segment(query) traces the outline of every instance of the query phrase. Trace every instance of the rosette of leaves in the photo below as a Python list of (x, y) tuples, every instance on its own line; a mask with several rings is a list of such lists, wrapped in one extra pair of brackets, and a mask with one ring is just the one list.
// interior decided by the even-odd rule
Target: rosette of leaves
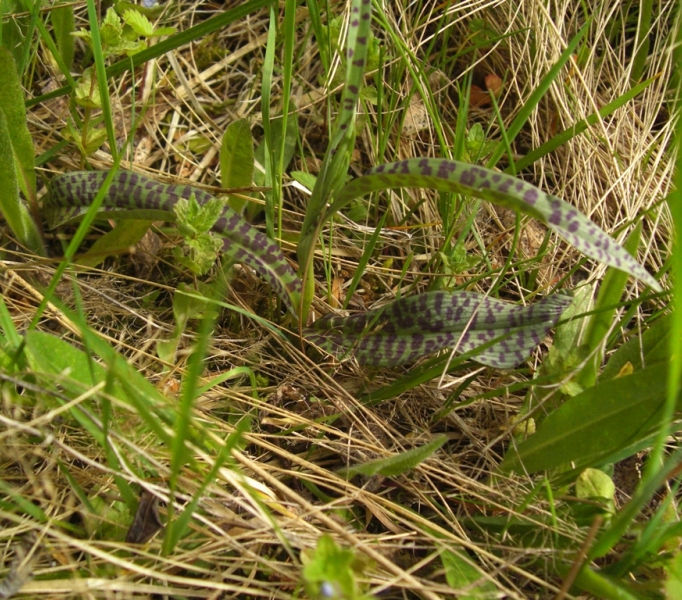
[[(298, 249), (300, 267), (304, 282), (301, 315), (305, 317), (312, 295), (312, 260), (314, 246), (322, 226), (337, 212), (365, 194), (393, 188), (415, 187), (474, 196), (529, 215), (542, 221), (558, 235), (587, 256), (634, 276), (659, 292), (662, 286), (622, 246), (569, 204), (518, 178), (479, 166), (442, 158), (414, 158), (376, 166), (364, 175), (347, 183), (346, 176), (355, 136), (356, 109), (364, 83), (364, 75), (373, 38), (370, 27), (372, 3), (368, 0), (353, 0), (347, 39), (345, 83), (339, 113), (309, 204)], [(368, 313), (343, 318), (334, 316), (320, 319), (306, 333), (309, 341), (340, 358), (354, 356), (360, 363), (383, 366), (400, 364), (448, 347), (475, 354), (474, 359), (491, 366), (510, 367), (521, 363), (556, 321), (569, 302), (566, 295), (549, 296), (531, 307), (520, 307), (468, 292), (434, 292), (412, 298), (402, 299)], [(576, 36), (562, 56), (564, 63), (581, 37)]]

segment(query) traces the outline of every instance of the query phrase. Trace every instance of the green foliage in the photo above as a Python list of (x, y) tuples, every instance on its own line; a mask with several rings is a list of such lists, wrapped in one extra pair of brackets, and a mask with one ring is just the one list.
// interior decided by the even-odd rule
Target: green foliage
[(183, 248), (176, 248), (175, 258), (197, 275), (203, 275), (212, 267), (222, 247), (222, 239), (211, 230), (222, 213), (224, 204), (217, 198), (210, 198), (207, 202), (200, 204), (193, 194), (189, 199), (181, 198), (174, 204), (173, 209), (178, 229), (183, 235), (186, 247), (189, 251), (189, 255), (185, 256)]
[(19, 191), (23, 193), (30, 206), (36, 206), (36, 184), (34, 168), (34, 154), (33, 143), (27, 126), (23, 95), (12, 53), (0, 46), (0, 64), (4, 65), (0, 70), (0, 182), (0, 210), (19, 242), (41, 255), (44, 251), (41, 238), (25, 204), (20, 200)]
[[(237, 188), (251, 186), (253, 182), (254, 164), (254, 154), (253, 141), (248, 120), (240, 119), (229, 124), (224, 132), (220, 152), (220, 163), (221, 183), (224, 188)], [(230, 207), (238, 212), (242, 211), (246, 202), (244, 198), (230, 194), (227, 199)]]
[[(175, 27), (163, 27), (155, 28), (148, 18), (136, 9), (126, 8), (122, 14), (122, 19), (113, 7), (109, 7), (100, 26), (100, 32), (104, 57), (106, 58), (119, 56), (123, 54), (131, 56), (145, 49), (149, 38), (165, 36), (175, 33)], [(81, 29), (72, 35), (82, 39), (91, 47), (93, 43), (92, 34), (90, 30)]]
[(496, 586), (489, 580), (481, 569), (472, 560), (463, 553), (443, 549), (440, 554), (448, 585), (454, 590), (466, 590), (456, 596), (461, 600), (484, 600), (497, 594)]
[(406, 473), (415, 468), (421, 463), (427, 459), (448, 441), (447, 435), (441, 435), (426, 444), (400, 453), (391, 457), (374, 460), (361, 464), (352, 466), (344, 470), (344, 475), (349, 478), (359, 474), (369, 477), (379, 474), (385, 476), (391, 477), (400, 475)]
[[(538, 427), (536, 433), (510, 450), (501, 466), (503, 470), (532, 472), (569, 466), (574, 469), (608, 464), (624, 458), (651, 445), (652, 437), (661, 426), (669, 365), (664, 362), (657, 362), (628, 374), (601, 382), (564, 402), (559, 408), (547, 416)], [(680, 411), (682, 398), (678, 398), (677, 409)]]
[(73, 34), (75, 25), (73, 6), (69, 5), (64, 5), (51, 8), (50, 17), (53, 27), (57, 48), (66, 69), (71, 70), (73, 63), (75, 47)]
[(304, 550), (301, 554), (301, 560), (303, 564), (303, 578), (306, 592), (311, 599), (350, 600), (370, 600), (371, 596), (365, 594), (357, 581), (357, 576), (362, 574), (366, 566), (366, 562), (359, 557), (351, 550), (339, 547), (330, 535), (323, 535), (318, 540), (316, 548), (312, 550)]
[(166, 340), (159, 340), (156, 345), (157, 354), (161, 360), (170, 365), (175, 364), (178, 345), (183, 334), (190, 319), (200, 319), (205, 317), (207, 308), (207, 304), (205, 300), (197, 298), (188, 287), (180, 284), (173, 296), (173, 315), (175, 324), (173, 332), (170, 338)]

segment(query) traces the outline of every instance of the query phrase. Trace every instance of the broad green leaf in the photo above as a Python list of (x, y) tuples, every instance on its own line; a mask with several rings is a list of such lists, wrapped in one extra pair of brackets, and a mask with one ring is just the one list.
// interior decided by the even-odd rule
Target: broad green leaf
[(607, 505), (613, 508), (615, 489), (615, 485), (612, 479), (603, 471), (593, 468), (588, 468), (581, 472), (576, 481), (576, 496), (581, 499), (598, 499), (606, 501)]
[(600, 381), (604, 381), (615, 377), (626, 368), (630, 368), (636, 371), (649, 366), (669, 360), (670, 354), (670, 348), (671, 314), (665, 314), (649, 325), (641, 335), (634, 335), (611, 355), (600, 376)]
[(92, 267), (102, 263), (109, 256), (118, 255), (129, 252), (140, 240), (150, 228), (152, 221), (126, 219), (116, 224), (113, 229), (97, 239), (84, 255), (77, 257), (77, 264)]
[[(52, 378), (57, 378), (60, 387), (73, 397), (77, 397), (98, 384), (103, 383), (106, 379), (106, 372), (102, 366), (96, 363), (92, 357), (70, 343), (60, 339), (53, 335), (36, 330), (31, 330), (25, 333), (26, 353), (30, 367), (35, 373)], [(83, 412), (79, 406), (75, 406), (70, 409), (70, 413), (90, 434), (103, 447), (106, 443), (101, 428), (97, 425)], [(123, 399), (124, 395), (120, 387), (113, 386), (108, 391)]]
[[(414, 158), (375, 167), (366, 174), (350, 182), (338, 193), (332, 206), (327, 209), (322, 221), (345, 206), (353, 199), (375, 191), (401, 187), (417, 187), (449, 192), (470, 194), (511, 209), (524, 212), (539, 219), (560, 236), (586, 255), (608, 265), (628, 273), (644, 282), (658, 292), (662, 290), (660, 285), (629, 253), (592, 222), (569, 204), (520, 179), (482, 167), (445, 159)], [(304, 224), (303, 235), (310, 234)]]
[(456, 592), (458, 600), (487, 600), (498, 595), (497, 586), (488, 578), (484, 574), (480, 568), (475, 565), (473, 559), (466, 557), (461, 553), (449, 550), (442, 550), (440, 555), (448, 585)]
[(448, 438), (445, 434), (438, 436), (426, 444), (400, 453), (391, 457), (374, 460), (359, 465), (355, 465), (344, 470), (344, 475), (349, 478), (359, 474), (369, 477), (378, 474), (386, 476), (397, 476), (410, 471), (417, 467), (420, 463), (427, 459), (435, 452), (444, 445)]
[(664, 571), (666, 576), (664, 586), (667, 600), (673, 600), (682, 597), (682, 552), (678, 551), (674, 554), (673, 558), (667, 561)]
[[(223, 188), (237, 188), (250, 186), (253, 184), (254, 156), (253, 140), (250, 129), (248, 119), (240, 119), (229, 124), (224, 132), (220, 152), (220, 161), (221, 183)], [(234, 210), (241, 212), (246, 201), (243, 197), (230, 195), (228, 203)]]
[[(574, 468), (582, 468), (610, 463), (627, 447), (630, 452), (647, 447), (652, 436), (660, 426), (667, 386), (668, 364), (664, 362), (648, 366), (631, 374), (604, 381), (574, 397), (570, 398), (539, 425), (535, 434), (509, 451), (501, 466), (504, 471), (516, 471), (533, 472), (570, 465)], [(678, 398), (678, 412), (682, 399), (681, 394)]]

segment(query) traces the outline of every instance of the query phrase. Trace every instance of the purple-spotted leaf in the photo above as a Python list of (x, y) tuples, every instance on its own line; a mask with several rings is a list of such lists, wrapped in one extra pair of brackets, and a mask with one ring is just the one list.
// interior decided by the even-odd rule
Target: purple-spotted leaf
[(530, 306), (522, 306), (465, 291), (455, 292), (434, 291), (407, 298), (398, 299), (383, 307), (349, 317), (327, 316), (315, 322), (312, 328), (305, 331), (306, 339), (340, 359), (355, 357), (360, 364), (389, 367), (407, 363), (445, 348), (453, 348), (462, 353), (476, 352), (471, 359), (486, 365), (499, 368), (511, 368), (523, 362), (558, 320), (562, 312), (570, 304), (570, 296), (563, 294), (549, 296)]
[(515, 177), (481, 167), (446, 159), (413, 158), (375, 167), (366, 174), (348, 183), (336, 196), (335, 201), (322, 220), (326, 219), (353, 199), (374, 191), (400, 187), (419, 187), (451, 192), (471, 194), (509, 208), (527, 213), (543, 221), (560, 236), (586, 255), (603, 263), (628, 273), (658, 291), (662, 289), (659, 283), (624, 249), (596, 225), (570, 205), (557, 197), (547, 194), (538, 188)]
[[(228, 257), (251, 267), (267, 280), (294, 314), (300, 302), (301, 282), (287, 261), (277, 244), (226, 205), (211, 227), (211, 231), (223, 236), (222, 247), (223, 253)], [(182, 199), (194, 197), (199, 205), (205, 206), (214, 200), (209, 193), (188, 185), (173, 185), (157, 182), (133, 172), (118, 171), (100, 204), (104, 211), (130, 218), (164, 218), (175, 219), (174, 209)], [(62, 174), (52, 179), (44, 210), (49, 221), (58, 222), (65, 208), (69, 217), (73, 217), (73, 211), (90, 205), (96, 197), (107, 175), (106, 171), (85, 171)]]

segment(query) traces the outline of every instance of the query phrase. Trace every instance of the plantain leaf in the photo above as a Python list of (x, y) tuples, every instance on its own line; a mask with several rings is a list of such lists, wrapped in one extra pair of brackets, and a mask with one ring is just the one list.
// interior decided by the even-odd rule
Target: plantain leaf
[(396, 366), (449, 347), (455, 347), (460, 353), (477, 351), (471, 358), (483, 364), (499, 368), (513, 367), (524, 361), (556, 322), (570, 301), (570, 296), (562, 294), (549, 296), (532, 305), (526, 307), (464, 291), (454, 292), (434, 291), (407, 298), (402, 298), (377, 309), (348, 317), (328, 316), (316, 321), (311, 329), (304, 331), (307, 340), (341, 359), (354, 356), (360, 364), (376, 366)]
[[(528, 473), (570, 465), (574, 468), (579, 469), (611, 463), (650, 445), (651, 437), (660, 427), (666, 393), (669, 363), (660, 362), (627, 375), (606, 380), (567, 400), (563, 405), (546, 417), (534, 435), (510, 450), (501, 466), (503, 471), (523, 471)], [(681, 409), (682, 395), (677, 402), (677, 411)], [(628, 453), (623, 457), (624, 447)]]
[(364, 175), (351, 181), (341, 190), (323, 218), (322, 222), (354, 199), (370, 192), (399, 187), (422, 187), (442, 191), (472, 194), (511, 209), (524, 212), (541, 220), (560, 236), (586, 255), (612, 267), (626, 272), (644, 282), (657, 292), (662, 290), (660, 285), (629, 253), (586, 217), (560, 198), (547, 194), (538, 188), (517, 178), (481, 167), (446, 159), (414, 158), (377, 166)]

